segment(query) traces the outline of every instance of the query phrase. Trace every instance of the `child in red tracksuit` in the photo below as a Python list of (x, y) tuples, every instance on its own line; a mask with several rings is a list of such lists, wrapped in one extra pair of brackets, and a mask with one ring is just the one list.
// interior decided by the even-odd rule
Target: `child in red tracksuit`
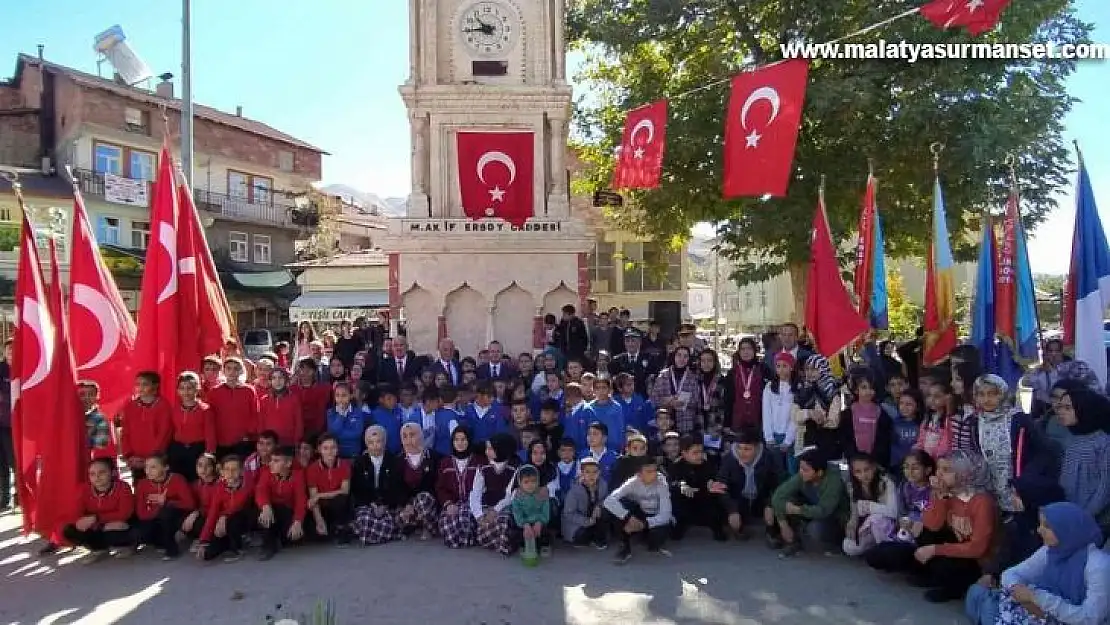
[(195, 541), (191, 551), (195, 553), (201, 532), (205, 524), (206, 514), (214, 500), (216, 491), (220, 486), (219, 469), (214, 456), (210, 454), (204, 454), (197, 460), (195, 468), (197, 479), (190, 485), (196, 505), (195, 509), (185, 517), (181, 525), (181, 532)]
[(199, 400), (200, 380), (194, 372), (184, 372), (178, 377), (177, 384), (178, 399), (173, 412), (173, 435), (168, 454), (170, 470), (191, 482), (196, 479), (195, 469), (198, 458), (205, 453), (213, 454), (216, 449), (216, 438), (215, 417), (209, 406), (204, 402)]
[(205, 513), (205, 520), (196, 554), (199, 559), (210, 561), (225, 554), (224, 562), (240, 560), (243, 547), (243, 538), (251, 526), (253, 489), (243, 476), (241, 459), (233, 454), (223, 458), (221, 467), (222, 477), (214, 491), (210, 504)]
[(64, 527), (63, 535), (70, 544), (87, 548), (95, 561), (103, 558), (111, 547), (129, 549), (134, 543), (130, 524), (134, 511), (134, 497), (128, 484), (115, 478), (112, 459), (96, 458), (89, 463), (88, 472), (89, 482), (83, 491), (79, 505), (79, 516), (75, 523)]
[(259, 403), (255, 387), (243, 383), (244, 367), (241, 359), (233, 357), (227, 359), (224, 364), (225, 382), (208, 392), (206, 399), (215, 416), (218, 459), (230, 454), (244, 458), (253, 452), (253, 439), (258, 433), (258, 413)]
[(138, 521), (137, 539), (140, 544), (152, 545), (164, 552), (164, 560), (171, 560), (179, 556), (180, 551), (176, 536), (184, 518), (195, 510), (196, 504), (193, 494), (188, 484), (182, 476), (168, 471), (166, 458), (159, 456), (154, 456), (146, 459), (145, 470), (146, 477), (137, 482), (135, 492), (135, 510)]
[(296, 543), (304, 537), (303, 523), (307, 512), (307, 495), (304, 472), (293, 470), (294, 447), (284, 445), (273, 453), (269, 470), (260, 470), (258, 483), (255, 487), (255, 501), (260, 511), (258, 521), (264, 532), (262, 561), (271, 559), (283, 543)]
[(299, 396), (291, 392), (287, 371), (275, 368), (270, 375), (270, 392), (260, 399), (259, 423), (258, 428), (260, 432), (270, 430), (277, 434), (277, 440), (293, 445), (304, 439), (303, 407)]
[(142, 480), (145, 461), (148, 457), (166, 454), (173, 437), (173, 411), (169, 403), (160, 397), (160, 375), (152, 371), (142, 371), (137, 376), (138, 397), (124, 406), (122, 414), (121, 454), (131, 470), (133, 481)]
[(310, 358), (304, 358), (297, 365), (297, 378), (296, 383), (292, 385), (293, 392), (298, 395), (302, 405), (303, 422), (306, 438), (288, 442), (299, 442), (315, 436), (327, 430), (326, 416), (332, 393), (331, 385), (318, 379), (318, 371), (316, 361)]

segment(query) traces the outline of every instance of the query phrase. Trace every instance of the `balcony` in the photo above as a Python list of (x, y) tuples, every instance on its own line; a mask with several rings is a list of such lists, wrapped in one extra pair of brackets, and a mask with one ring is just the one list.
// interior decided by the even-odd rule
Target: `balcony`
[[(194, 188), (194, 200), (199, 210), (214, 214), (230, 220), (252, 222), (264, 225), (287, 227), (304, 227), (314, 225), (313, 217), (305, 213), (310, 209), (298, 209), (292, 199), (286, 199), (286, 193), (279, 191), (273, 192), (268, 202), (251, 201), (246, 198)], [(83, 194), (110, 202), (130, 206), (149, 207), (150, 184), (119, 177), (123, 185), (106, 185), (104, 173), (85, 170), (73, 170), (74, 175)]]

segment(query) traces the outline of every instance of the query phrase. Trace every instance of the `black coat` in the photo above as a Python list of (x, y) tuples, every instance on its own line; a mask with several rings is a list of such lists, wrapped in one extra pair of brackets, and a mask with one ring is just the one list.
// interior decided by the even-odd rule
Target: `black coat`
[(759, 513), (770, 504), (771, 498), (775, 490), (786, 478), (777, 456), (764, 447), (761, 456), (754, 466), (757, 493), (749, 508), (747, 499), (742, 495), (746, 479), (746, 470), (731, 450), (723, 453), (717, 479), (726, 485), (727, 493), (724, 499), (725, 508), (730, 513), (739, 513), (743, 507), (755, 513)]
[(396, 456), (397, 468), (393, 475), (394, 483), (391, 485), (389, 495), (395, 498), (390, 503), (390, 507), (397, 508), (408, 504), (418, 493), (425, 492), (435, 496), (435, 486), (438, 474), (439, 456), (433, 451), (425, 449), (420, 467), (421, 477), (420, 481), (416, 487), (410, 486), (404, 479), (408, 461), (403, 451)]
[[(871, 455), (882, 468), (890, 469), (892, 432), (892, 420), (880, 406), (873, 447)], [(845, 457), (850, 457), (859, 451), (856, 444), (851, 409), (847, 408), (840, 413), (840, 424), (838, 429), (840, 433), (841, 444)]]
[(491, 364), (487, 364), (479, 365), (476, 370), (476, 375), (479, 380), (490, 380), (497, 379), (507, 381), (520, 376), (519, 371), (513, 366), (502, 362), (499, 367), (496, 378), (492, 374), (493, 368)]
[(621, 353), (611, 359), (609, 366), (609, 372), (612, 377), (620, 373), (629, 373), (635, 378), (635, 392), (646, 398), (648, 397), (647, 379), (651, 375), (657, 374), (661, 368), (661, 361), (651, 355), (641, 351), (634, 359), (631, 354)]
[(393, 356), (384, 357), (378, 362), (376, 379), (379, 384), (389, 384), (398, 389), (405, 382), (411, 382), (418, 378), (421, 372), (422, 365), (419, 359), (410, 353), (405, 359), (403, 375), (399, 375), (397, 361)]
[(589, 334), (584, 321), (576, 316), (569, 319), (561, 320), (554, 330), (552, 341), (553, 345), (562, 352), (563, 356), (568, 359), (585, 360), (589, 342)]
[(397, 482), (400, 478), (401, 470), (400, 460), (397, 456), (388, 453), (384, 455), (377, 486), (375, 486), (375, 479), (374, 466), (368, 454), (362, 453), (353, 461), (351, 472), (350, 494), (352, 505), (356, 507), (378, 504), (392, 507), (399, 497), (394, 491)]

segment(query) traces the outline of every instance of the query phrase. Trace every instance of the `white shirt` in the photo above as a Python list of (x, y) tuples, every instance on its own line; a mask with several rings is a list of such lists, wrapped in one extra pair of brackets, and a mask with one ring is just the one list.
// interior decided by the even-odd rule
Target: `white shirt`
[(370, 456), (371, 461), (374, 468), (374, 474), (375, 488), (380, 487), (381, 468), (384, 460), (384, 456)]
[(458, 385), (458, 376), (452, 361), (445, 360), (441, 360), (440, 363), (450, 379), (453, 385)]
[(491, 376), (492, 378), (496, 378), (499, 374), (499, 369), (500, 365), (496, 364), (491, 364), (490, 368), (491, 372)]

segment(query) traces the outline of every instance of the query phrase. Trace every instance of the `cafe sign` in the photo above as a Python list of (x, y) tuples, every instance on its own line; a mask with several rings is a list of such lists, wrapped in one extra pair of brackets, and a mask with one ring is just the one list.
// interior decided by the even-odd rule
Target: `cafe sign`
[(551, 219), (530, 219), (522, 225), (516, 226), (499, 219), (481, 219), (477, 220), (463, 219), (401, 219), (401, 233), (441, 233), (445, 235), (478, 235), (492, 233), (527, 232), (531, 233), (546, 234), (562, 232), (564, 227), (564, 222)]
[(377, 317), (381, 309), (369, 308), (308, 308), (290, 307), (289, 312), (291, 322), (296, 323), (303, 321), (308, 321), (312, 323), (339, 323), (345, 320), (352, 321), (361, 317), (369, 319)]

